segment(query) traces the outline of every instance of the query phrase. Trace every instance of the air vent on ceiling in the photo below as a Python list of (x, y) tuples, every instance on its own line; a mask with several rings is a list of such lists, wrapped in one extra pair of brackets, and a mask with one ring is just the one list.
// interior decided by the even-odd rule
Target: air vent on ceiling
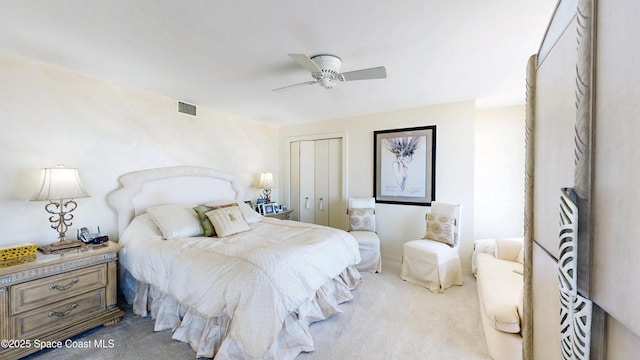
[(196, 106), (194, 105), (179, 101), (178, 104), (178, 112), (181, 113), (196, 116)]

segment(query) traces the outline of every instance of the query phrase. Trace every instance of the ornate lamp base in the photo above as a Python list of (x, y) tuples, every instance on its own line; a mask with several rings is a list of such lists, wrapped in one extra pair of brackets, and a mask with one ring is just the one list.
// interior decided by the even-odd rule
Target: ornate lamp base
[(80, 241), (74, 240), (66, 240), (65, 235), (67, 230), (72, 224), (71, 220), (74, 218), (71, 212), (75, 210), (77, 206), (76, 202), (72, 200), (65, 201), (61, 199), (59, 202), (51, 201), (45, 206), (45, 210), (52, 215), (48, 220), (52, 223), (51, 227), (59, 233), (59, 241), (48, 245), (40, 246), (38, 249), (45, 254), (80, 247), (84, 244)]
[(265, 200), (266, 203), (271, 203), (270, 195), (271, 193), (271, 189), (265, 188), (263, 191), (263, 196)]

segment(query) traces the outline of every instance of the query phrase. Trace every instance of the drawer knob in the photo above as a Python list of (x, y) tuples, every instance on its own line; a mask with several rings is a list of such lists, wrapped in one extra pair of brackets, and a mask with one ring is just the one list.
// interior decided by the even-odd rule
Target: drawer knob
[(54, 284), (51, 284), (49, 287), (50, 290), (55, 290), (64, 291), (69, 289), (74, 285), (79, 282), (79, 278), (74, 278), (68, 285), (62, 286)]
[(76, 307), (77, 309), (78, 304), (74, 303), (73, 303), (68, 310), (67, 310), (63, 312), (56, 312), (52, 311), (48, 313), (48, 316), (51, 317), (55, 316), (62, 317), (69, 315)]

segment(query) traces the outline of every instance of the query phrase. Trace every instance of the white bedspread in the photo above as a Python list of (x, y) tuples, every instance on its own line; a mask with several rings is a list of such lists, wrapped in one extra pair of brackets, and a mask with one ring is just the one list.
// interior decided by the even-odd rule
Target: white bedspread
[(227, 336), (220, 347), (222, 351), (227, 347), (241, 347), (242, 352), (253, 358), (262, 359), (282, 328), (285, 317), (311, 298), (321, 286), (340, 274), (347, 267), (360, 261), (357, 241), (345, 231), (309, 224), (265, 218), (261, 222), (251, 225), (253, 230), (223, 238), (196, 237), (180, 239), (164, 240), (147, 215), (140, 215), (134, 219), (119, 241), (126, 245), (122, 252), (121, 263), (136, 279), (152, 285), (175, 297), (183, 304), (196, 310), (207, 318), (226, 315), (232, 319)]

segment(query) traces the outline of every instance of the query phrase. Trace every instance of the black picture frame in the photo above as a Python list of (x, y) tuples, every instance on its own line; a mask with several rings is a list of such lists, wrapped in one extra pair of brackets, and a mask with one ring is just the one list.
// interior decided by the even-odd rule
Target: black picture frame
[(436, 125), (374, 131), (374, 195), (376, 203), (383, 203), (409, 205), (430, 206), (431, 202), (435, 201), (436, 187)]

